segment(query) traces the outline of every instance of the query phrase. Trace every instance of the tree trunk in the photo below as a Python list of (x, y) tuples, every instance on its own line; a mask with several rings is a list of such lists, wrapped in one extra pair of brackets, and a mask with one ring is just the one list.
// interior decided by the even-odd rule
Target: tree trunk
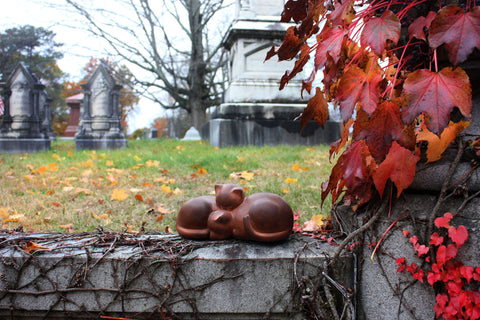
[(189, 71), (189, 79), (190, 91), (189, 95), (190, 115), (192, 119), (192, 123), (195, 128), (200, 131), (206, 119), (205, 113), (205, 109), (202, 97), (204, 96), (205, 70), (203, 39), (203, 34), (202, 17), (200, 13), (201, 5), (200, 0), (191, 0), (189, 8), (189, 22), (192, 40), (191, 55)]

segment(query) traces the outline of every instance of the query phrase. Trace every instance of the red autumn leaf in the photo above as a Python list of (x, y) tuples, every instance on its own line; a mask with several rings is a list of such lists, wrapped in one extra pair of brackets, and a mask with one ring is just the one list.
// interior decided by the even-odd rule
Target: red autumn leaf
[(331, 27), (326, 25), (322, 31), (317, 37), (318, 45), (316, 50), (314, 63), (316, 71), (324, 67), (327, 62), (329, 55), (335, 63), (337, 63), (340, 57), (340, 52), (344, 43), (344, 40), (347, 33), (341, 26)]
[(416, 263), (412, 263), (411, 265), (406, 267), (407, 271), (409, 271), (412, 275), (417, 271), (417, 267)]
[(417, 251), (417, 256), (419, 257), (423, 255), (428, 253), (429, 252), (429, 248), (424, 245), (421, 245), (418, 243), (414, 245), (414, 250)]
[(339, 82), (337, 90), (337, 100), (339, 101), (342, 120), (345, 122), (352, 116), (354, 109), (357, 103), (360, 103), (362, 107), (370, 116), (376, 108), (379, 100), (380, 94), (379, 84), (382, 80), (382, 76), (379, 68), (376, 68), (367, 74), (360, 68), (356, 66), (353, 66), (343, 75)]
[(408, 240), (414, 245), (416, 245), (418, 242), (418, 238), (417, 236), (413, 236)]
[(406, 124), (412, 123), (415, 118), (423, 112), (429, 115), (430, 119), (427, 123), (429, 130), (439, 135), (448, 124), (451, 112), (454, 107), (458, 107), (461, 112), (465, 117), (470, 118), (472, 105), (471, 88), (468, 75), (460, 68), (453, 69), (447, 66), (438, 73), (432, 72), (426, 69), (421, 69), (409, 74), (404, 84), (404, 92), (410, 100), (408, 106), (406, 106), (402, 117)]
[(416, 279), (422, 282), (422, 283), (424, 282), (424, 278), (425, 274), (423, 270), (422, 269), (418, 269), (418, 271), (413, 273), (412, 275), (414, 279)]
[(401, 192), (409, 186), (413, 182), (413, 178), (415, 174), (416, 163), (421, 159), (418, 155), (414, 155), (411, 151), (401, 146), (395, 141), (394, 141), (384, 161), (379, 166), (373, 175), (374, 185), (382, 196), (387, 180), (389, 179), (394, 183), (397, 189), (397, 197), (400, 196)]
[(449, 244), (448, 246), (442, 245), (438, 247), (436, 258), (437, 258), (437, 262), (440, 266), (443, 265), (449, 260), (455, 257), (457, 253), (457, 247), (453, 244)]
[(285, 4), (284, 9), (281, 15), (281, 22), (288, 22), (292, 19), (296, 22), (298, 22), (304, 19), (307, 15), (307, 9), (309, 4), (309, 0), (288, 0)]
[(457, 245), (459, 247), (465, 243), (467, 241), (468, 237), (468, 232), (465, 226), (461, 225), (457, 228), (453, 227), (455, 226), (450, 226), (448, 229), (448, 233), (453, 242), (455, 242)]
[(449, 229), (450, 225), (449, 223), (453, 216), (451, 213), (447, 212), (448, 213), (445, 213), (443, 217), (439, 217), (434, 220), (434, 223), (437, 228), (441, 228), (441, 227)]
[(445, 43), (449, 59), (452, 64), (457, 65), (466, 60), (475, 47), (480, 48), (480, 6), (473, 7), (471, 11), (465, 13), (461, 7), (454, 5), (448, 5), (440, 10), (431, 24), (429, 32), (429, 39), (430, 47), (436, 48)]
[(410, 231), (406, 230), (403, 230), (402, 232), (405, 238), (406, 237), (410, 234)]
[(342, 127), (341, 138), (335, 142), (331, 144), (331, 146), (329, 154), (330, 158), (332, 157), (333, 153), (338, 153), (340, 149), (342, 149), (348, 141), (350, 133), (350, 128), (354, 122), (354, 121), (351, 117), (347, 122), (345, 125), (342, 121)]
[(339, 158), (331, 173), (329, 181), (322, 185), (322, 202), (331, 190), (332, 194), (332, 202), (335, 202), (345, 186), (347, 190), (344, 197), (347, 202), (355, 201), (359, 204), (364, 203), (370, 199), (371, 195), (371, 186), (372, 182), (371, 175), (374, 163), (373, 158), (371, 163), (368, 162), (368, 158), (371, 157), (365, 144), (364, 140), (352, 142)]
[[(361, 139), (365, 139), (371, 154), (378, 162), (383, 161), (393, 141), (397, 141), (404, 147), (413, 149), (415, 145), (415, 140), (413, 127), (407, 128), (401, 119), (399, 107), (396, 104), (389, 101), (384, 101), (377, 107), (370, 118), (361, 108), (358, 112), (354, 127), (353, 136), (355, 140)], [(410, 128), (410, 134), (407, 133)]]
[(432, 11), (430, 11), (426, 17), (421, 16), (417, 18), (409, 25), (408, 30), (409, 36), (411, 39), (415, 38), (426, 41), (424, 30), (424, 28), (429, 28), (431, 23), (435, 17), (436, 16), (436, 12)]
[(328, 119), (328, 105), (323, 93), (320, 88), (316, 87), (316, 92), (314, 97), (310, 98), (301, 118), (301, 124), (302, 130), (313, 118), (317, 124), (319, 124), (323, 129), (325, 123)]
[(405, 257), (401, 257), (396, 259), (396, 262), (399, 267), (397, 270), (397, 274), (399, 272), (401, 272), (406, 269), (405, 261)]
[(396, 44), (400, 37), (401, 24), (399, 19), (392, 11), (388, 10), (380, 17), (372, 17), (366, 22), (361, 35), (360, 42), (363, 47), (369, 46), (376, 55), (381, 56), (385, 50), (387, 40), (390, 40)]
[(470, 282), (473, 277), (474, 272), (473, 267), (469, 266), (461, 266), (460, 269), (460, 274), (466, 279), (469, 284)]
[(301, 52), (299, 57), (296, 61), (293, 69), (285, 72), (284, 76), (282, 76), (280, 86), (280, 90), (282, 90), (289, 80), (296, 76), (297, 74), (303, 70), (303, 68), (310, 58), (310, 54), (309, 53), (310, 48), (305, 42), (301, 47)]
[(28, 241), (25, 245), (21, 246), (24, 251), (28, 253), (32, 253), (38, 250), (48, 250), (49, 248), (38, 244), (31, 241)]
[(330, 15), (329, 14), (329, 18), (333, 25), (346, 25), (350, 24), (354, 17), (355, 12), (353, 8), (354, 2), (353, 0), (345, 0), (341, 1), (334, 1), (334, 9)]
[(439, 246), (443, 243), (444, 239), (444, 238), (437, 233), (433, 233), (430, 238), (430, 244), (437, 246)]
[(143, 198), (142, 195), (138, 194), (137, 194), (134, 196), (137, 201), (143, 202)]
[(303, 39), (299, 38), (294, 26), (288, 28), (282, 44), (280, 47), (273, 46), (267, 53), (265, 60), (267, 60), (277, 54), (279, 61), (294, 59), (304, 43)]

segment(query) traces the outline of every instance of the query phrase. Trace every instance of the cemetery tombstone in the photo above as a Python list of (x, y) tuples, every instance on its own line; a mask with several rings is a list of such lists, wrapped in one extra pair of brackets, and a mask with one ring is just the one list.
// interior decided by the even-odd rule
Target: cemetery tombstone
[(52, 99), (48, 94), (46, 90), (43, 90), (40, 95), (40, 117), (42, 124), (42, 131), (43, 129), (51, 141), (56, 139), (56, 135), (53, 130), (52, 125), (52, 116), (51, 107)]
[(89, 79), (86, 84), (82, 85), (84, 92), (83, 110), (82, 110), (79, 129), (75, 137), (75, 142), (76, 150), (89, 149), (110, 149), (125, 148), (127, 144), (126, 136), (121, 123), (121, 116), (119, 106), (119, 97), (121, 86), (116, 83), (107, 66), (100, 64)]
[(80, 114), (81, 104), (83, 101), (84, 93), (80, 93), (69, 97), (65, 100), (66, 104), (70, 107), (69, 123), (64, 133), (64, 136), (74, 138), (78, 130), (80, 119)]
[(44, 90), (45, 86), (40, 81), (22, 62), (16, 68), (3, 86), (4, 114), (3, 121), (0, 127), (0, 152), (5, 153), (29, 153), (50, 150), (50, 139), (48, 135), (50, 123), (47, 119), (51, 119), (49, 103), (50, 99)]
[(221, 147), (235, 145), (262, 145), (295, 144), (311, 145), (336, 141), (340, 136), (340, 123), (335, 121), (328, 121), (323, 129), (312, 121), (302, 131), (299, 120), (294, 121), (304, 110), (309, 97), (305, 94), (303, 100), (300, 94), (302, 86), (302, 73), (298, 79), (292, 79), (283, 90), (279, 90), (280, 79), (286, 70), (292, 69), (293, 65), (291, 61), (278, 62), (273, 59), (265, 61), (266, 55), (272, 46), (281, 44), (288, 28), (292, 24), (279, 22), (285, 1), (236, 0), (236, 16), (233, 23), (228, 32), (224, 45), (228, 52), (229, 59), (228, 66), (229, 83), (224, 98), (224, 102), (213, 111), (209, 125), (209, 138), (212, 145)]

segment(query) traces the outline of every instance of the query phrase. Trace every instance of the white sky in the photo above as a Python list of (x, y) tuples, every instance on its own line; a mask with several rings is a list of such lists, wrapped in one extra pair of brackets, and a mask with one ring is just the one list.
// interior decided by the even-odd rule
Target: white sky
[[(61, 69), (70, 76), (72, 80), (80, 80), (82, 68), (86, 65), (91, 57), (101, 58), (106, 56), (103, 52), (103, 43), (91, 37), (88, 33), (65, 26), (65, 21), (70, 21), (76, 18), (75, 16), (69, 17), (64, 11), (44, 5), (42, 0), (0, 0), (0, 29), (3, 30), (28, 24), (37, 27), (43, 27), (56, 33), (55, 41), (64, 44), (61, 50), (64, 52), (64, 58), (58, 62)], [(161, 107), (151, 102), (150, 100), (142, 98), (136, 111), (129, 116), (129, 134), (138, 128), (149, 127), (155, 118), (164, 114), (165, 112)], [(57, 3), (62, 6), (65, 2), (62, 0), (49, 0), (50, 3)]]

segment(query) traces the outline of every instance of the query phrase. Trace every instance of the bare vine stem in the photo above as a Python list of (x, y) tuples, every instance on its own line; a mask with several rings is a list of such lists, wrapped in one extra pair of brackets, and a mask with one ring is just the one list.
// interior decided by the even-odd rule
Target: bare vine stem
[(389, 203), (388, 198), (389, 197), (385, 197), (382, 202), (380, 206), (375, 213), (367, 222), (357, 229), (352, 232), (340, 243), (339, 247), (336, 251), (334, 257), (333, 255), (332, 263), (335, 263), (347, 244), (354, 238), (364, 232), (372, 226), (380, 216), (386, 209)]
[(454, 160), (451, 164), (444, 180), (439, 196), (435, 205), (430, 215), (427, 228), (427, 232), (425, 235), (425, 239), (428, 239), (432, 232), (435, 218), (439, 215), (440, 208), (443, 204), (446, 198), (446, 194), (448, 190), (450, 185), (450, 181), (452, 178), (464, 152), (466, 146), (465, 142), (461, 139), (457, 139), (457, 144), (458, 150), (456, 156)]

